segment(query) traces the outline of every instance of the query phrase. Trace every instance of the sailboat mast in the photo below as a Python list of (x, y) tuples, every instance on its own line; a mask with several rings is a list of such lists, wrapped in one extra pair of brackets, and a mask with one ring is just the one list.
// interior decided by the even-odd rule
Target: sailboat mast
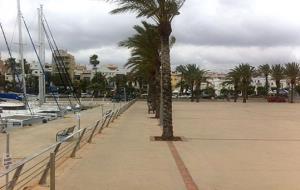
[[(20, 0), (17, 0), (18, 12), (18, 21), (19, 37), (19, 55), (22, 71), (22, 76), (23, 92), (25, 96), (26, 94), (26, 89), (25, 72), (24, 58), (23, 54), (24, 48), (22, 32), (22, 16), (20, 4)], [(24, 97), (25, 99), (27, 98), (25, 97)]]
[(43, 7), (41, 4), (39, 9), (38, 7), (38, 25), (39, 33), (38, 37), (39, 43), (39, 55), (41, 63), (39, 67), (39, 102), (41, 106), (45, 101), (45, 76), (43, 72), (43, 68), (45, 64), (45, 35), (43, 31), (43, 25), (42, 27), (43, 21)]

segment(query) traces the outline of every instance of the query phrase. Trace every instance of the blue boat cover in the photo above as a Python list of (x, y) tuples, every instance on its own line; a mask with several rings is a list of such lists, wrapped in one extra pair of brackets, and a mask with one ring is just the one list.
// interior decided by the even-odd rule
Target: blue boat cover
[(12, 93), (0, 93), (0, 98), (10, 99), (22, 101), (22, 96), (21, 98), (18, 94)]

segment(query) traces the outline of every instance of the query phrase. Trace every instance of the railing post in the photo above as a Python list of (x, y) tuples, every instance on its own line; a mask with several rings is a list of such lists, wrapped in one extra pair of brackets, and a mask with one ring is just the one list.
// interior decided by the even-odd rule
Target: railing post
[(116, 110), (113, 116), (113, 119), (112, 121), (113, 123), (116, 118), (117, 120), (117, 117), (119, 110)]
[(108, 127), (111, 121), (112, 117), (114, 113), (113, 111), (110, 115), (110, 117), (106, 125), (106, 129)]
[[(43, 185), (47, 183), (46, 182), (49, 170), (51, 167), (51, 158), (50, 156), (49, 162), (48, 162), (46, 167), (39, 181), (39, 185)], [(55, 155), (56, 155), (61, 145), (61, 143), (57, 144), (53, 152), (54, 154)]]
[(22, 165), (18, 166), (11, 181), (10, 180), (9, 184), (5, 184), (9, 186), (8, 187), (7, 189), (9, 190), (13, 190), (17, 182), (23, 168), (24, 164), (24, 162)]
[(106, 114), (104, 121), (103, 121), (99, 130), (98, 133), (101, 133), (104, 126), (107, 120), (108, 116)]
[(120, 110), (119, 108), (116, 112), (115, 117), (117, 119), (119, 115)]
[(114, 121), (116, 118), (116, 113), (119, 111), (117, 110), (112, 114), (112, 118), (111, 122), (115, 122)]
[(99, 124), (100, 120), (98, 120), (89, 138), (87, 142), (90, 143), (92, 142), (92, 139), (97, 128)]
[(76, 155), (76, 152), (79, 147), (81, 140), (84, 134), (85, 134), (86, 128), (84, 128), (76, 143), (76, 145), (75, 145), (71, 154), (71, 156), (73, 159)]
[(56, 153), (52, 152), (50, 154), (50, 190), (55, 190), (55, 154)]

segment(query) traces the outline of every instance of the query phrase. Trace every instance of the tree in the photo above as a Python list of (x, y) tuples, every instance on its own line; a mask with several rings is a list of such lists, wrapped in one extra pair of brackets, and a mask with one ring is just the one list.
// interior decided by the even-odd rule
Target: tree
[(274, 80), (275, 80), (276, 84), (276, 95), (279, 96), (280, 84), (280, 82), (283, 78), (284, 80), (284, 75), (285, 71), (284, 67), (279, 64), (275, 64), (277, 65), (272, 65), (271, 70), (271, 75)]
[(125, 47), (131, 49), (131, 56), (126, 65), (125, 66), (131, 70), (130, 75), (134, 76), (142, 81), (146, 81), (149, 85), (148, 99), (152, 105), (155, 111), (155, 115), (158, 119), (159, 115), (160, 101), (160, 68), (161, 64), (160, 59), (160, 40), (159, 36), (158, 27), (143, 21), (141, 26), (139, 25), (134, 26), (134, 30), (136, 31), (136, 34), (126, 40), (119, 43), (120, 46)]
[(163, 116), (162, 120), (163, 128), (162, 138), (167, 140), (168, 139), (173, 139), (173, 134), (172, 111), (172, 94), (171, 81), (170, 46), (170, 36), (172, 32), (172, 22), (175, 16), (179, 15), (179, 9), (184, 5), (185, 0), (126, 0), (107, 0), (116, 3), (120, 6), (112, 11), (113, 14), (120, 13), (129, 12), (133, 12), (137, 14), (137, 17), (145, 17), (153, 19), (157, 24), (159, 29), (159, 33), (161, 45), (161, 53), (160, 57), (162, 68), (161, 66), (162, 82), (162, 87), (161, 91), (163, 104)]
[(91, 65), (92, 65), (94, 70), (98, 69), (97, 68), (97, 65), (101, 64), (100, 63), (100, 61), (98, 59), (98, 55), (94, 54), (95, 55), (90, 56), (89, 61)]
[(90, 85), (86, 88), (88, 89), (92, 91), (93, 91), (93, 97), (98, 97), (100, 92), (103, 91), (101, 92), (105, 91), (107, 84), (107, 82), (105, 76), (103, 76), (100, 72), (96, 72), (96, 73), (92, 79)]
[(234, 102), (237, 102), (238, 96), (240, 89), (240, 83), (241, 77), (239, 71), (238, 72), (237, 68), (233, 68), (235, 69), (231, 69), (229, 73), (228, 73), (226, 77), (226, 82), (225, 80), (224, 85), (233, 85), (234, 87)]
[(248, 64), (241, 64), (235, 68), (239, 74), (240, 78), (240, 86), (242, 93), (243, 99), (243, 103), (246, 103), (248, 94), (248, 92), (252, 79), (253, 76), (255, 72), (255, 68), (251, 66)]
[(258, 72), (263, 75), (264, 75), (265, 79), (265, 88), (266, 96), (268, 96), (269, 88), (269, 83), (268, 78), (271, 73), (271, 66), (270, 68), (269, 64), (263, 64), (265, 65), (260, 65), (258, 68)]
[(199, 102), (201, 89), (201, 83), (205, 81), (205, 75), (207, 71), (199, 68), (196, 64), (188, 64), (186, 65), (181, 65), (177, 67), (180, 72), (182, 73), (182, 77), (184, 81), (188, 84), (189, 88), (191, 91), (191, 101), (193, 102), (196, 97), (196, 101)]
[(293, 103), (294, 101), (294, 92), (296, 80), (299, 75), (300, 71), (299, 64), (292, 62), (294, 63), (289, 63), (285, 64), (285, 74), (290, 81), (291, 87), (291, 96), (290, 103)]
[(15, 58), (8, 58), (6, 62), (9, 70), (10, 70), (10, 72), (12, 76), (12, 86), (15, 91), (16, 85), (16, 79), (15, 81), (17, 73), (16, 69), (17, 65)]
[(195, 79), (196, 89), (195, 87), (196, 95), (196, 102), (199, 102), (200, 97), (201, 93), (201, 87), (202, 81), (203, 83), (206, 79), (205, 78), (206, 71), (201, 69), (197, 67), (197, 69), (195, 75)]
[(82, 92), (86, 93), (89, 85), (90, 85), (90, 80), (88, 79), (82, 79), (84, 80), (80, 80), (79, 84), (79, 88), (83, 91)]

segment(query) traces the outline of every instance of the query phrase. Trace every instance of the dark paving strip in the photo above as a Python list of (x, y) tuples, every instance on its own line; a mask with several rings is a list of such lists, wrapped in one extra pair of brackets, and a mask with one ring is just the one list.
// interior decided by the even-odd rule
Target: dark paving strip
[(182, 177), (184, 182), (187, 189), (188, 190), (199, 190), (198, 187), (194, 181), (188, 170), (185, 165), (182, 159), (173, 142), (169, 141), (167, 143), (174, 159), (176, 163), (178, 169)]

